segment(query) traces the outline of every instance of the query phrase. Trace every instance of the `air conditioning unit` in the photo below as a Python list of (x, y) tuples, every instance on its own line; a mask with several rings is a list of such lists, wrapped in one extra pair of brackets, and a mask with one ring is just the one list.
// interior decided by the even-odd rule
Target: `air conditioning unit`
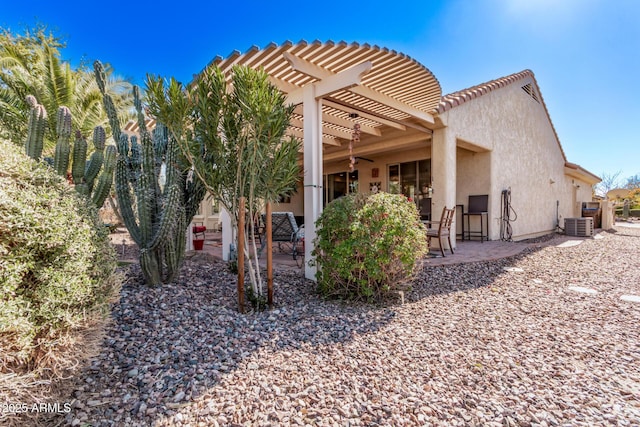
[(594, 230), (593, 221), (593, 217), (582, 217), (578, 218), (565, 218), (565, 231), (566, 235), (580, 237), (588, 237), (593, 236)]

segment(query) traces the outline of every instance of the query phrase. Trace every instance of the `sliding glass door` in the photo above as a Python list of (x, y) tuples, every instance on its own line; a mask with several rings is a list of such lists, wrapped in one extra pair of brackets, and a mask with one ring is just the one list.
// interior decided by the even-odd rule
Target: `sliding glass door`
[(324, 198), (324, 205), (338, 198), (350, 193), (358, 192), (358, 171), (356, 170), (352, 172), (342, 172), (330, 174), (324, 176), (325, 185)]
[(388, 192), (394, 194), (402, 194), (409, 198), (415, 199), (419, 196), (424, 196), (428, 195), (431, 182), (431, 163), (430, 159), (393, 164), (388, 166)]
[(392, 164), (388, 166), (388, 192), (395, 194), (402, 194), (414, 201), (419, 209), (423, 217), (430, 216), (431, 180), (431, 159)]

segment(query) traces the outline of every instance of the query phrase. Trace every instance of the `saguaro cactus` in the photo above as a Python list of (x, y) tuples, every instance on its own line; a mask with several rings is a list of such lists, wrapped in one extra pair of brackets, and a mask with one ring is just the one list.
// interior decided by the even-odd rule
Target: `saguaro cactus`
[[(138, 87), (134, 87), (134, 102), (138, 115), (140, 144), (135, 136), (130, 137), (121, 132), (116, 110), (112, 99), (105, 91), (105, 76), (102, 64), (96, 60), (94, 68), (98, 85), (103, 95), (103, 102), (117, 146), (117, 156), (115, 172), (116, 193), (124, 222), (134, 241), (140, 248), (140, 263), (146, 282), (150, 285), (170, 282), (177, 274), (184, 258), (187, 228), (205, 194), (205, 189), (201, 182), (190, 178), (189, 168), (175, 140), (164, 125), (158, 123), (152, 135), (147, 128)], [(163, 162), (166, 168), (166, 180), (164, 186), (160, 186), (160, 172)], [(134, 198), (137, 212), (134, 212)]]
[[(72, 162), (71, 179), (75, 186), (76, 191), (91, 198), (99, 209), (103, 204), (111, 188), (112, 181), (107, 181), (108, 176), (113, 176), (113, 169), (115, 165), (115, 147), (109, 146), (114, 155), (104, 156), (106, 135), (105, 131), (100, 125), (94, 129), (93, 142), (95, 149), (88, 163), (86, 162), (87, 142), (78, 130), (77, 132), (72, 150), (70, 140), (72, 129), (72, 117), (69, 109), (64, 106), (60, 106), (57, 113), (56, 133), (58, 138), (53, 159), (46, 159), (60, 176), (67, 178), (70, 156), (72, 152)], [(47, 124), (47, 114), (45, 108), (37, 102), (36, 98), (29, 94), (27, 101), (31, 107), (25, 151), (31, 157), (38, 160), (42, 153), (45, 128)], [(103, 172), (104, 177), (101, 183), (99, 192), (92, 195), (92, 191), (95, 179), (104, 165)]]

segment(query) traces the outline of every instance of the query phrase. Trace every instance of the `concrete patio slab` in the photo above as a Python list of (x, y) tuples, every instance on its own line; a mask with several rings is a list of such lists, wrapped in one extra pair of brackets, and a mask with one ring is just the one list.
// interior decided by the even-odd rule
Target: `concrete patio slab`
[[(422, 260), (423, 264), (428, 266), (449, 265), (497, 260), (517, 255), (529, 247), (537, 247), (554, 246), (563, 248), (577, 245), (587, 238), (578, 238), (559, 234), (546, 241), (534, 242), (481, 241), (458, 241), (453, 255), (448, 250), (443, 258), (438, 250), (432, 248), (430, 255)], [(289, 251), (285, 252), (278, 249), (277, 245), (274, 245), (273, 259), (275, 268), (293, 269), (303, 272), (303, 261), (299, 258), (295, 261)], [(207, 232), (204, 246), (202, 251), (193, 251), (197, 254), (198, 252), (216, 259), (222, 259), (222, 253), (221, 232)], [(266, 256), (262, 256), (261, 265), (266, 267)], [(285, 251), (290, 248), (284, 247)]]

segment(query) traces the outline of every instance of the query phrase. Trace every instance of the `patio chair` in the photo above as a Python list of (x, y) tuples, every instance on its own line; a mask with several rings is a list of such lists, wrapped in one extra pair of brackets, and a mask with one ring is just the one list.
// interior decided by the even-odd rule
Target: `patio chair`
[[(489, 230), (488, 207), (488, 195), (469, 195), (468, 211), (463, 213), (463, 217), (466, 218), (466, 230), (463, 234), (463, 241), (466, 237), (469, 241), (474, 237), (480, 237), (481, 243), (485, 240), (489, 241)], [(480, 231), (471, 231), (470, 218), (475, 216), (480, 218)]]
[(430, 222), (432, 218), (431, 217), (431, 206), (432, 208), (431, 203), (432, 202), (431, 198), (424, 198), (420, 200), (419, 206), (419, 210), (420, 216), (422, 221)]
[(430, 248), (431, 238), (437, 237), (439, 241), (442, 256), (445, 257), (444, 242), (444, 238), (446, 237), (448, 241), (451, 253), (454, 254), (454, 251), (451, 240), (450, 231), (453, 220), (455, 216), (455, 208), (449, 209), (445, 206), (442, 213), (441, 220), (437, 222), (431, 222), (432, 226), (435, 224), (438, 228), (427, 228), (427, 239), (428, 245)]
[[(272, 242), (277, 242), (280, 250), (285, 253), (281, 244), (290, 244), (291, 248), (291, 254), (294, 260), (299, 256), (299, 251), (300, 251), (298, 243), (304, 238), (304, 233), (303, 229), (299, 228), (292, 212), (272, 212), (271, 216), (272, 220), (272, 233), (271, 231)], [(266, 235), (262, 242), (261, 252), (266, 245)], [(263, 223), (266, 223), (265, 214), (262, 215)]]

